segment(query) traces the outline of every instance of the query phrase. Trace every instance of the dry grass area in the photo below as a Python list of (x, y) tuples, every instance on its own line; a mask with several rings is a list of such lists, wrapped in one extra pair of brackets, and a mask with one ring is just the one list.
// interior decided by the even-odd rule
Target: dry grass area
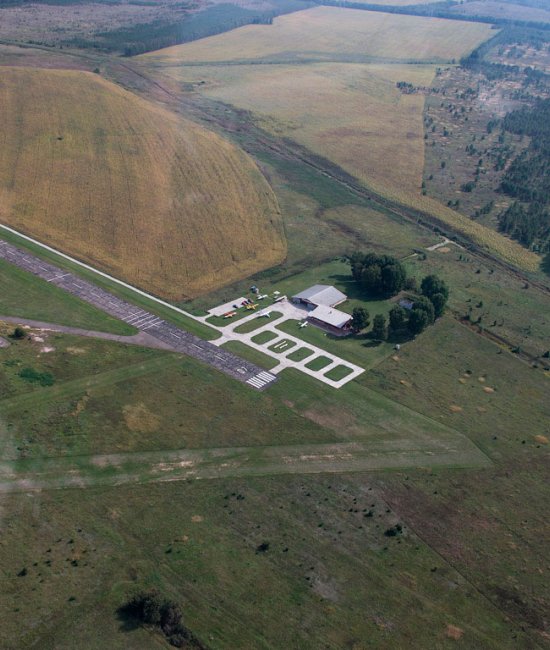
[(159, 295), (174, 299), (195, 295), (277, 263), (285, 256), (286, 248), (278, 206), (272, 190), (252, 161), (242, 151), (213, 133), (144, 101), (91, 73), (4, 68), (0, 90), (0, 215), (3, 221)]
[(420, 191), (424, 154), (422, 114), (425, 99), (420, 95), (404, 95), (396, 87), (396, 81), (403, 81), (419, 85), (429, 85), (434, 75), (434, 66), (364, 64), (318, 63), (304, 66), (293, 65), (257, 66), (251, 65), (182, 67), (172, 72), (185, 82), (207, 81), (199, 88), (206, 96), (252, 111), (263, 128), (277, 135), (294, 139), (316, 153), (329, 159), (377, 190), (388, 193), (396, 184), (410, 192)]
[(317, 7), (276, 18), (271, 25), (250, 25), (216, 36), (142, 55), (152, 61), (181, 63), (188, 62), (215, 62), (254, 59), (303, 60), (330, 60), (336, 57), (354, 58), (359, 61), (379, 60), (444, 62), (465, 55), (491, 35), (490, 25), (411, 16), (405, 16), (330, 7)]

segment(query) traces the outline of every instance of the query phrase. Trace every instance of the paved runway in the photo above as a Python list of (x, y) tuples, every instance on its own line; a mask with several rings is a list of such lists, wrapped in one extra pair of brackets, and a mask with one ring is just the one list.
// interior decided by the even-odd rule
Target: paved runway
[(0, 257), (13, 264), (59, 287), (115, 317), (131, 325), (168, 345), (173, 350), (193, 357), (258, 390), (263, 390), (276, 380), (276, 376), (241, 358), (193, 335), (171, 324), (157, 316), (123, 300), (72, 273), (61, 269), (0, 239)]

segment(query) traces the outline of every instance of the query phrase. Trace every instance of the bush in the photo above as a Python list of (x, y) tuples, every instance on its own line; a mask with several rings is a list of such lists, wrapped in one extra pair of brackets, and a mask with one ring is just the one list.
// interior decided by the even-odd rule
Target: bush
[(19, 376), (26, 381), (33, 383), (37, 383), (44, 387), (53, 385), (55, 380), (52, 374), (47, 372), (39, 372), (33, 368), (29, 367), (25, 367), (19, 372)]
[(11, 336), (12, 336), (13, 339), (20, 340), (26, 337), (26, 333), (24, 329), (22, 327), (18, 326), (14, 328), (14, 330)]

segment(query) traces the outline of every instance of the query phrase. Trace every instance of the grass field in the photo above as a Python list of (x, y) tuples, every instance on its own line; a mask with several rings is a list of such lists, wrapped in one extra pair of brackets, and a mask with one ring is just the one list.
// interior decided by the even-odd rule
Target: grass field
[[(42, 647), (72, 647), (76, 625), (81, 646), (155, 648), (161, 641), (140, 628), (125, 627), (114, 611), (132, 588), (153, 584), (183, 603), (187, 625), (213, 647), (290, 647), (335, 649), (367, 637), (379, 648), (407, 642), (408, 647), (455, 647), (448, 626), (458, 627), (471, 647), (514, 648), (524, 637), (517, 621), (485, 597), (485, 588), (473, 547), (467, 545), (458, 556), (449, 554), (438, 527), (427, 527), (433, 547), (425, 542), (424, 509), (451, 495), (455, 485), (488, 485), (485, 477), (499, 472), (487, 466), (521, 450), (526, 459), (541, 457), (532, 440), (523, 446), (517, 432), (520, 421), (535, 433), (544, 429), (546, 402), (542, 376), (509, 355), (494, 356), (498, 349), (447, 319), (376, 370), (336, 391), (298, 372), (286, 371), (266, 394), (257, 393), (192, 360), (174, 355), (55, 335), (55, 351), (45, 356), (28, 340), (1, 351), (3, 382), (10, 397), (0, 401), (4, 468), (25, 480), (26, 492), (0, 495), (4, 522), (7, 526), (0, 561), (6, 580), (0, 605), (12, 611), (1, 631), (2, 645), (29, 645), (40, 640)], [(28, 387), (17, 374), (23, 364), (50, 371), (57, 381), (50, 387)], [(511, 572), (523, 586), (517, 556), (496, 555), (492, 577), (498, 587)], [(540, 555), (517, 537), (514, 517), (505, 517), (526, 567), (531, 568)], [(394, 468), (391, 474), (307, 474), (319, 462), (319, 470)], [(28, 491), (43, 478), (47, 485), (88, 485), (87, 489)], [(478, 507), (474, 493), (460, 500), (469, 522)], [(393, 539), (383, 533), (399, 522), (403, 532)], [(504, 428), (501, 421), (511, 405), (517, 412)], [(505, 550), (508, 537), (494, 538), (497, 550)], [(413, 486), (417, 501), (406, 498), (406, 484)], [(216, 476), (216, 481), (170, 481)], [(534, 594), (540, 593), (542, 578), (534, 578)], [(472, 373), (465, 385), (458, 381), (467, 369)], [(264, 541), (270, 545), (265, 554), (255, 550)], [(463, 411), (450, 411), (448, 403), (462, 406)], [(485, 366), (496, 360), (494, 375)], [(180, 458), (169, 450), (188, 450)], [(118, 482), (115, 488), (100, 487), (107, 482)], [(493, 441), (495, 419), (501, 423)], [(476, 444), (458, 432), (463, 428)]]
[(142, 58), (154, 63), (166, 63), (171, 64), (253, 60), (257, 61), (326, 60), (351, 59), (357, 61), (381, 60), (446, 62), (468, 53), (491, 34), (489, 25), (410, 16), (402, 16), (356, 10), (327, 7), (318, 7), (275, 18), (272, 25), (251, 25), (220, 35), (146, 54)]
[(62, 290), (0, 259), (0, 276), (2, 284), (0, 295), (0, 315), (20, 317), (93, 330), (110, 332), (116, 334), (133, 334), (138, 331), (129, 325), (112, 317)]
[(326, 157), (379, 191), (388, 192), (396, 185), (411, 193), (420, 191), (424, 161), (424, 149), (422, 115), (424, 100), (423, 95), (404, 95), (396, 87), (397, 81), (405, 81), (414, 85), (429, 86), (435, 73), (434, 66), (396, 65), (370, 65), (331, 63), (319, 64), (283, 65), (263, 66), (255, 65), (221, 66), (217, 65), (178, 68), (177, 73), (184, 81), (208, 80), (199, 90), (207, 96), (252, 111), (260, 126), (275, 135), (292, 138), (312, 151)]
[[(424, 156), (423, 93), (404, 94), (395, 85), (400, 80), (421, 88), (430, 87), (435, 73), (434, 62), (459, 58), (492, 34), (489, 25), (321, 7), (278, 18), (272, 26), (250, 26), (223, 35), (145, 55), (139, 60), (154, 72), (169, 76), (203, 96), (249, 111), (256, 124), (276, 137), (289, 138), (340, 167), (374, 191), (402, 205), (424, 211), (475, 241), (479, 246), (525, 270), (537, 272), (541, 258), (513, 242), (421, 193)], [(276, 65), (259, 65), (258, 60), (271, 63)]]
[(3, 68), (0, 112), (4, 154), (0, 168), (0, 216), (5, 222), (161, 296), (175, 299), (199, 293), (280, 262), (285, 254), (285, 243), (276, 199), (254, 163), (240, 150), (211, 132), (144, 101), (91, 73)]

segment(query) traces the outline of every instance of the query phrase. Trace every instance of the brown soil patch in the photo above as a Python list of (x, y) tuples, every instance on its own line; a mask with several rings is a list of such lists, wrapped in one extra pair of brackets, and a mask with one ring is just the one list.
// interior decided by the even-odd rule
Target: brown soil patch
[(294, 408), (294, 402), (290, 401), (292, 400), (287, 400), (286, 399), (282, 400), (284, 405), (285, 405), (290, 408)]
[(455, 640), (459, 640), (463, 636), (464, 632), (462, 629), (454, 625), (450, 624), (448, 624), (445, 632), (447, 637)]
[(464, 384), (466, 383), (466, 379), (462, 377), (458, 379), (459, 382), (463, 384)]
[(390, 358), (395, 361), (396, 361), (396, 362), (400, 360), (399, 356), (395, 355), (394, 355)]
[(486, 413), (487, 411), (488, 410), (484, 407), (478, 406), (476, 409), (478, 413)]
[(452, 413), (456, 413), (464, 411), (463, 410), (463, 408), (457, 405), (451, 405), (450, 404), (449, 409)]
[(204, 518), (202, 516), (198, 515), (193, 515), (191, 519), (193, 523), (198, 523), (203, 522)]
[(403, 379), (401, 381), (400, 379), (400, 384), (401, 384), (406, 387), (410, 387), (409, 388), (413, 385), (408, 381)]
[(494, 393), (495, 392), (494, 388), (488, 386), (484, 386), (483, 389), (484, 392), (490, 394)]
[(136, 405), (125, 405), (123, 408), (123, 414), (126, 425), (132, 432), (146, 433), (150, 433), (157, 430), (161, 419), (156, 415), (150, 412), (142, 402)]
[(440, 253), (441, 253), (445, 254), (450, 252), (452, 250), (448, 247), (441, 247), (436, 250)]
[(484, 383), (486, 380), (486, 378), (484, 376), (480, 376), (479, 378), (478, 376), (478, 380), (480, 383)]
[(549, 439), (546, 436), (542, 435), (536, 435), (535, 434), (534, 439), (537, 443), (543, 444), (547, 444), (549, 443)]

